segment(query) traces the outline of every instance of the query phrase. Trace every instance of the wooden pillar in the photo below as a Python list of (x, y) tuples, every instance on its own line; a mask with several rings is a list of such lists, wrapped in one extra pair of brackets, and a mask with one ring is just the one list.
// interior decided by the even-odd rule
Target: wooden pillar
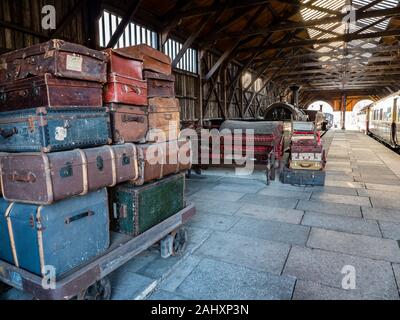
[(222, 100), (222, 104), (224, 112), (225, 118), (229, 118), (228, 112), (227, 99), (227, 68), (229, 67), (225, 67), (223, 72), (222, 75), (222, 91), (223, 89), (222, 96), (223, 94)]
[(344, 130), (346, 129), (346, 118), (347, 100), (347, 94), (345, 93), (343, 93), (342, 96), (341, 106), (342, 110), (342, 118), (341, 129)]
[(96, 0), (86, 0), (84, 11), (85, 23), (85, 45), (90, 48), (97, 49), (99, 48), (99, 31), (98, 20), (100, 19), (102, 12), (102, 1)]
[(203, 110), (203, 77), (202, 58), (205, 52), (202, 50), (200, 50), (197, 56), (198, 56), (198, 62), (197, 60), (198, 66), (198, 85), (199, 91), (198, 98), (198, 102), (197, 104), (199, 108), (199, 124), (202, 128), (203, 124), (203, 117), (204, 119)]

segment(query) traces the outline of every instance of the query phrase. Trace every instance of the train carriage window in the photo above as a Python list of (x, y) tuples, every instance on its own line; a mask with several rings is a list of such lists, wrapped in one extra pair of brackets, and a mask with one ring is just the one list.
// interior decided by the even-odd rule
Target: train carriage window
[(382, 122), (383, 118), (383, 109), (380, 109), (379, 121), (380, 119)]
[(392, 119), (392, 109), (388, 107), (387, 109), (386, 107), (386, 111), (384, 117), (385, 117), (384, 120), (387, 121), (391, 121)]

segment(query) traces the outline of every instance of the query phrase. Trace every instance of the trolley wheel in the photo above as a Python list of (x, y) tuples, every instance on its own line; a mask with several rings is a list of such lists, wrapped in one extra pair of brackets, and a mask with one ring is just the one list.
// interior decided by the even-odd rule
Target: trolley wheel
[(173, 251), (172, 256), (176, 256), (182, 254), (185, 250), (187, 245), (188, 239), (188, 234), (186, 229), (182, 227), (176, 231), (170, 234), (174, 237), (173, 242)]
[(5, 293), (11, 289), (12, 289), (12, 287), (0, 281), (0, 295), (4, 293)]
[(84, 290), (77, 296), (77, 300), (110, 300), (111, 298), (111, 283), (108, 277), (104, 277), (104, 278), (98, 281), (94, 284), (85, 290)]

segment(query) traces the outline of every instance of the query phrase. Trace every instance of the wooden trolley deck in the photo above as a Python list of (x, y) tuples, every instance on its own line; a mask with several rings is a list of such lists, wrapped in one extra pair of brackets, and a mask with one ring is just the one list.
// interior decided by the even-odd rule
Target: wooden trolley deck
[(112, 233), (111, 240), (111, 246), (105, 253), (88, 263), (77, 268), (65, 274), (56, 281), (56, 290), (44, 289), (42, 285), (43, 278), (0, 260), (0, 280), (8, 285), (32, 295), (37, 299), (46, 300), (69, 300), (77, 296), (106, 277), (111, 273), (128, 262), (133, 258), (175, 231), (179, 230), (196, 212), (194, 205), (190, 205), (178, 213), (137, 237), (133, 238), (123, 234)]

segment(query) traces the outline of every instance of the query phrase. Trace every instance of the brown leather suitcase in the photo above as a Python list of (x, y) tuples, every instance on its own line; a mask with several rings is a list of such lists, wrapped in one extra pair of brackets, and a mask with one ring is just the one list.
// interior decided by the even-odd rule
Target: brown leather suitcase
[(46, 73), (50, 73), (58, 77), (91, 81), (106, 83), (107, 55), (106, 53), (87, 48), (81, 45), (70, 43), (60, 40), (52, 40), (47, 42), (39, 44), (26, 48), (7, 53), (0, 56), (0, 82), (7, 81), (12, 81), (27, 78), (31, 76), (40, 76)]
[(47, 154), (39, 153), (31, 153), (9, 154), (1, 159), (1, 178), (3, 195), (6, 200), (18, 202), (45, 205), (77, 195), (83, 195), (106, 186), (112, 186), (127, 181), (135, 181), (138, 177), (137, 150), (135, 144), (123, 144), (125, 145), (107, 146), (85, 150), (78, 149), (70, 151)]
[(21, 109), (44, 107), (100, 107), (103, 105), (102, 96), (102, 84), (95, 82), (58, 78), (50, 74), (19, 80), (0, 83), (0, 111), (11, 111)]
[(165, 75), (171, 75), (172, 73), (171, 60), (168, 56), (157, 50), (147, 45), (143, 44), (140, 45), (116, 49), (118, 51), (129, 55), (135, 59), (142, 60), (144, 69), (164, 74)]
[(122, 76), (113, 73), (108, 75), (108, 83), (105, 85), (103, 98), (105, 103), (117, 103), (135, 105), (148, 105), (147, 96), (147, 85), (146, 81), (131, 78)]
[(135, 106), (111, 103), (111, 104), (106, 105), (110, 111), (111, 125), (112, 136), (114, 143), (118, 143), (135, 142), (142, 143), (146, 142), (146, 137), (148, 130), (148, 108), (145, 106)]
[(149, 71), (144, 71), (144, 77), (147, 81), (148, 91), (148, 98), (157, 97), (175, 98), (175, 78), (173, 75), (167, 76), (162, 74)]
[(128, 55), (113, 49), (107, 49), (103, 52), (106, 52), (108, 56), (108, 74), (113, 73), (123, 76), (139, 80), (143, 80), (143, 61), (135, 59)]
[(180, 130), (180, 108), (178, 99), (166, 98), (150, 98), (149, 101), (149, 132), (146, 140), (149, 142), (161, 142), (177, 140), (179, 138)]
[(192, 164), (192, 150), (190, 141), (179, 141), (174, 141), (158, 143), (138, 145), (139, 178), (135, 182), (136, 185), (142, 185), (148, 182), (161, 179), (166, 176), (190, 169)]

